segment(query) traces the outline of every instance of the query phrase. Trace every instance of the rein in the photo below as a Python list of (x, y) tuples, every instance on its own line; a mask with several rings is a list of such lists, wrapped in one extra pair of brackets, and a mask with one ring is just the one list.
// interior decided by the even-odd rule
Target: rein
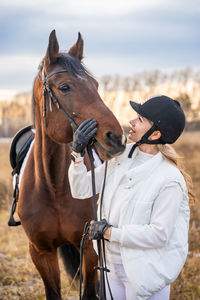
[[(68, 71), (64, 69), (55, 70), (46, 75), (43, 66), (41, 73), (41, 78), (44, 86), (43, 91), (43, 118), (44, 116), (46, 131), (48, 126), (46, 116), (46, 95), (48, 95), (49, 101), (49, 108), (51, 113), (53, 110), (52, 105), (52, 101), (57, 107), (57, 108), (61, 110), (70, 123), (74, 132), (78, 127), (78, 126), (68, 113), (64, 110), (57, 98), (54, 95), (47, 82), (48, 79), (55, 74), (66, 72)], [(99, 265), (95, 268), (100, 271), (100, 283), (99, 300), (106, 300), (105, 279), (104, 272), (109, 272), (106, 266), (105, 249), (104, 240), (97, 240), (97, 244), (99, 261)], [(101, 150), (105, 152), (104, 149), (94, 137), (91, 144), (87, 147), (88, 155), (90, 160), (92, 177), (93, 202), (94, 210), (94, 220), (97, 221), (97, 204), (96, 206), (97, 201), (96, 196), (95, 181), (94, 160), (92, 152), (91, 146), (94, 142)], [(88, 223), (86, 223), (83, 234), (80, 247), (80, 288), (79, 299), (82, 300), (82, 273), (83, 251), (85, 242), (89, 229)], [(101, 212), (103, 196), (107, 169), (107, 162), (106, 162), (104, 178), (103, 187), (100, 202), (100, 215), (101, 217)], [(110, 288), (109, 283), (108, 283), (108, 287), (111, 295), (111, 299), (113, 299)], [(107, 275), (106, 277), (108, 282)]]
[[(97, 248), (99, 260), (99, 265), (95, 269), (100, 271), (100, 278), (99, 299), (102, 300), (106, 300), (105, 280), (105, 276), (104, 272), (106, 272), (106, 278), (111, 298), (111, 300), (113, 300), (113, 299), (109, 283), (108, 281), (107, 272), (110, 272), (106, 265), (105, 248), (105, 244), (104, 239), (102, 240), (97, 240)], [(94, 212), (94, 220), (96, 221), (98, 220), (97, 213), (97, 204), (96, 206), (97, 200), (96, 196), (95, 179), (95, 174), (94, 159), (93, 157), (91, 145), (88, 145), (87, 148), (88, 155), (90, 160), (91, 167), (92, 183), (93, 198)], [(102, 219), (102, 207), (104, 191), (106, 178), (107, 170), (107, 162), (105, 162), (105, 168), (103, 184), (101, 196), (100, 201), (100, 219)], [(80, 294), (80, 300), (82, 299), (81, 296), (81, 291)]]

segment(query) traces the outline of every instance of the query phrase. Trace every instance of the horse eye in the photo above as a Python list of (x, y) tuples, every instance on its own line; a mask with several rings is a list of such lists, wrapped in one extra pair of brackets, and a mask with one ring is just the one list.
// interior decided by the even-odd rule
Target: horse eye
[(64, 93), (68, 92), (72, 89), (71, 88), (68, 84), (64, 84), (60, 86), (59, 89), (61, 91)]

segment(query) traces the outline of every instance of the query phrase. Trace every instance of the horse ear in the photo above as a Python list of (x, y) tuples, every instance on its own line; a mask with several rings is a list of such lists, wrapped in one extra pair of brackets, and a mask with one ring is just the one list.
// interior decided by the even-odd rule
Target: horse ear
[(50, 35), (49, 38), (49, 43), (46, 54), (45, 58), (45, 62), (46, 66), (50, 65), (55, 63), (58, 57), (59, 49), (59, 45), (57, 39), (55, 30), (53, 30)]
[(81, 35), (79, 31), (78, 35), (78, 39), (76, 43), (71, 47), (68, 53), (72, 55), (80, 60), (84, 59), (83, 58), (83, 40)]

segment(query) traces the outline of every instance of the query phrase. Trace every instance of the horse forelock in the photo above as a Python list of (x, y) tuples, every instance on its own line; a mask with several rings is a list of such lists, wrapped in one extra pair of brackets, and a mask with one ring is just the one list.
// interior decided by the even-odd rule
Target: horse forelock
[[(70, 74), (81, 80), (90, 80), (91, 78), (92, 82), (95, 80), (94, 76), (89, 72), (82, 62), (82, 61), (72, 55), (68, 53), (62, 52), (63, 53), (59, 53), (59, 55), (55, 64), (56, 66), (56, 64), (60, 65), (62, 69), (64, 69)], [(38, 73), (34, 81), (32, 95), (32, 111), (34, 124), (35, 126), (35, 101), (34, 88), (36, 80), (39, 75), (40, 79), (42, 76), (42, 72), (44, 65), (45, 57), (44, 57), (38, 67)], [(48, 74), (47, 72), (46, 77)]]
[[(74, 76), (81, 79), (87, 79), (88, 76), (94, 78), (93, 74), (91, 74), (91, 73), (80, 60), (68, 53), (62, 52), (64, 53), (60, 53), (57, 59), (56, 64), (58, 64), (68, 72)], [(45, 57), (41, 62), (38, 67), (39, 72), (38, 75), (41, 74), (42, 69), (43, 69)]]
[(67, 53), (60, 53), (59, 57), (58, 58), (57, 63), (61, 65), (63, 68), (67, 70), (67, 72), (68, 72), (76, 77), (84, 77), (87, 75), (92, 76), (90, 73), (83, 64), (80, 60)]

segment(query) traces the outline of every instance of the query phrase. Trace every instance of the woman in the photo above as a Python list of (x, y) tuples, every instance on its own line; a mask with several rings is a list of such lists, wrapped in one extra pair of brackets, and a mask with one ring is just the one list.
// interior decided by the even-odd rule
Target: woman
[[(102, 214), (103, 220), (91, 222), (90, 231), (90, 239), (97, 239), (102, 238), (106, 239), (106, 256), (109, 270), (108, 276), (114, 300), (134, 300), (138, 299), (161, 300), (168, 300), (170, 293), (170, 285), (178, 276), (186, 260), (188, 249), (189, 206), (188, 193), (193, 198), (189, 177), (180, 166), (177, 154), (170, 145), (176, 141), (183, 131), (185, 124), (185, 117), (178, 101), (165, 96), (157, 96), (148, 99), (142, 104), (130, 102), (131, 106), (138, 114), (137, 118), (129, 122), (131, 126), (128, 137), (133, 143), (127, 144), (125, 152), (120, 156), (109, 161), (102, 208)], [(92, 196), (91, 179), (91, 173), (86, 170), (81, 154), (88, 142), (97, 130), (97, 124), (95, 120), (86, 120), (75, 133), (72, 147), (74, 160), (69, 168), (69, 177), (72, 195), (76, 198), (84, 199)], [(100, 194), (104, 173), (104, 164), (96, 168), (96, 191)], [(109, 291), (106, 299), (110, 299)]]

